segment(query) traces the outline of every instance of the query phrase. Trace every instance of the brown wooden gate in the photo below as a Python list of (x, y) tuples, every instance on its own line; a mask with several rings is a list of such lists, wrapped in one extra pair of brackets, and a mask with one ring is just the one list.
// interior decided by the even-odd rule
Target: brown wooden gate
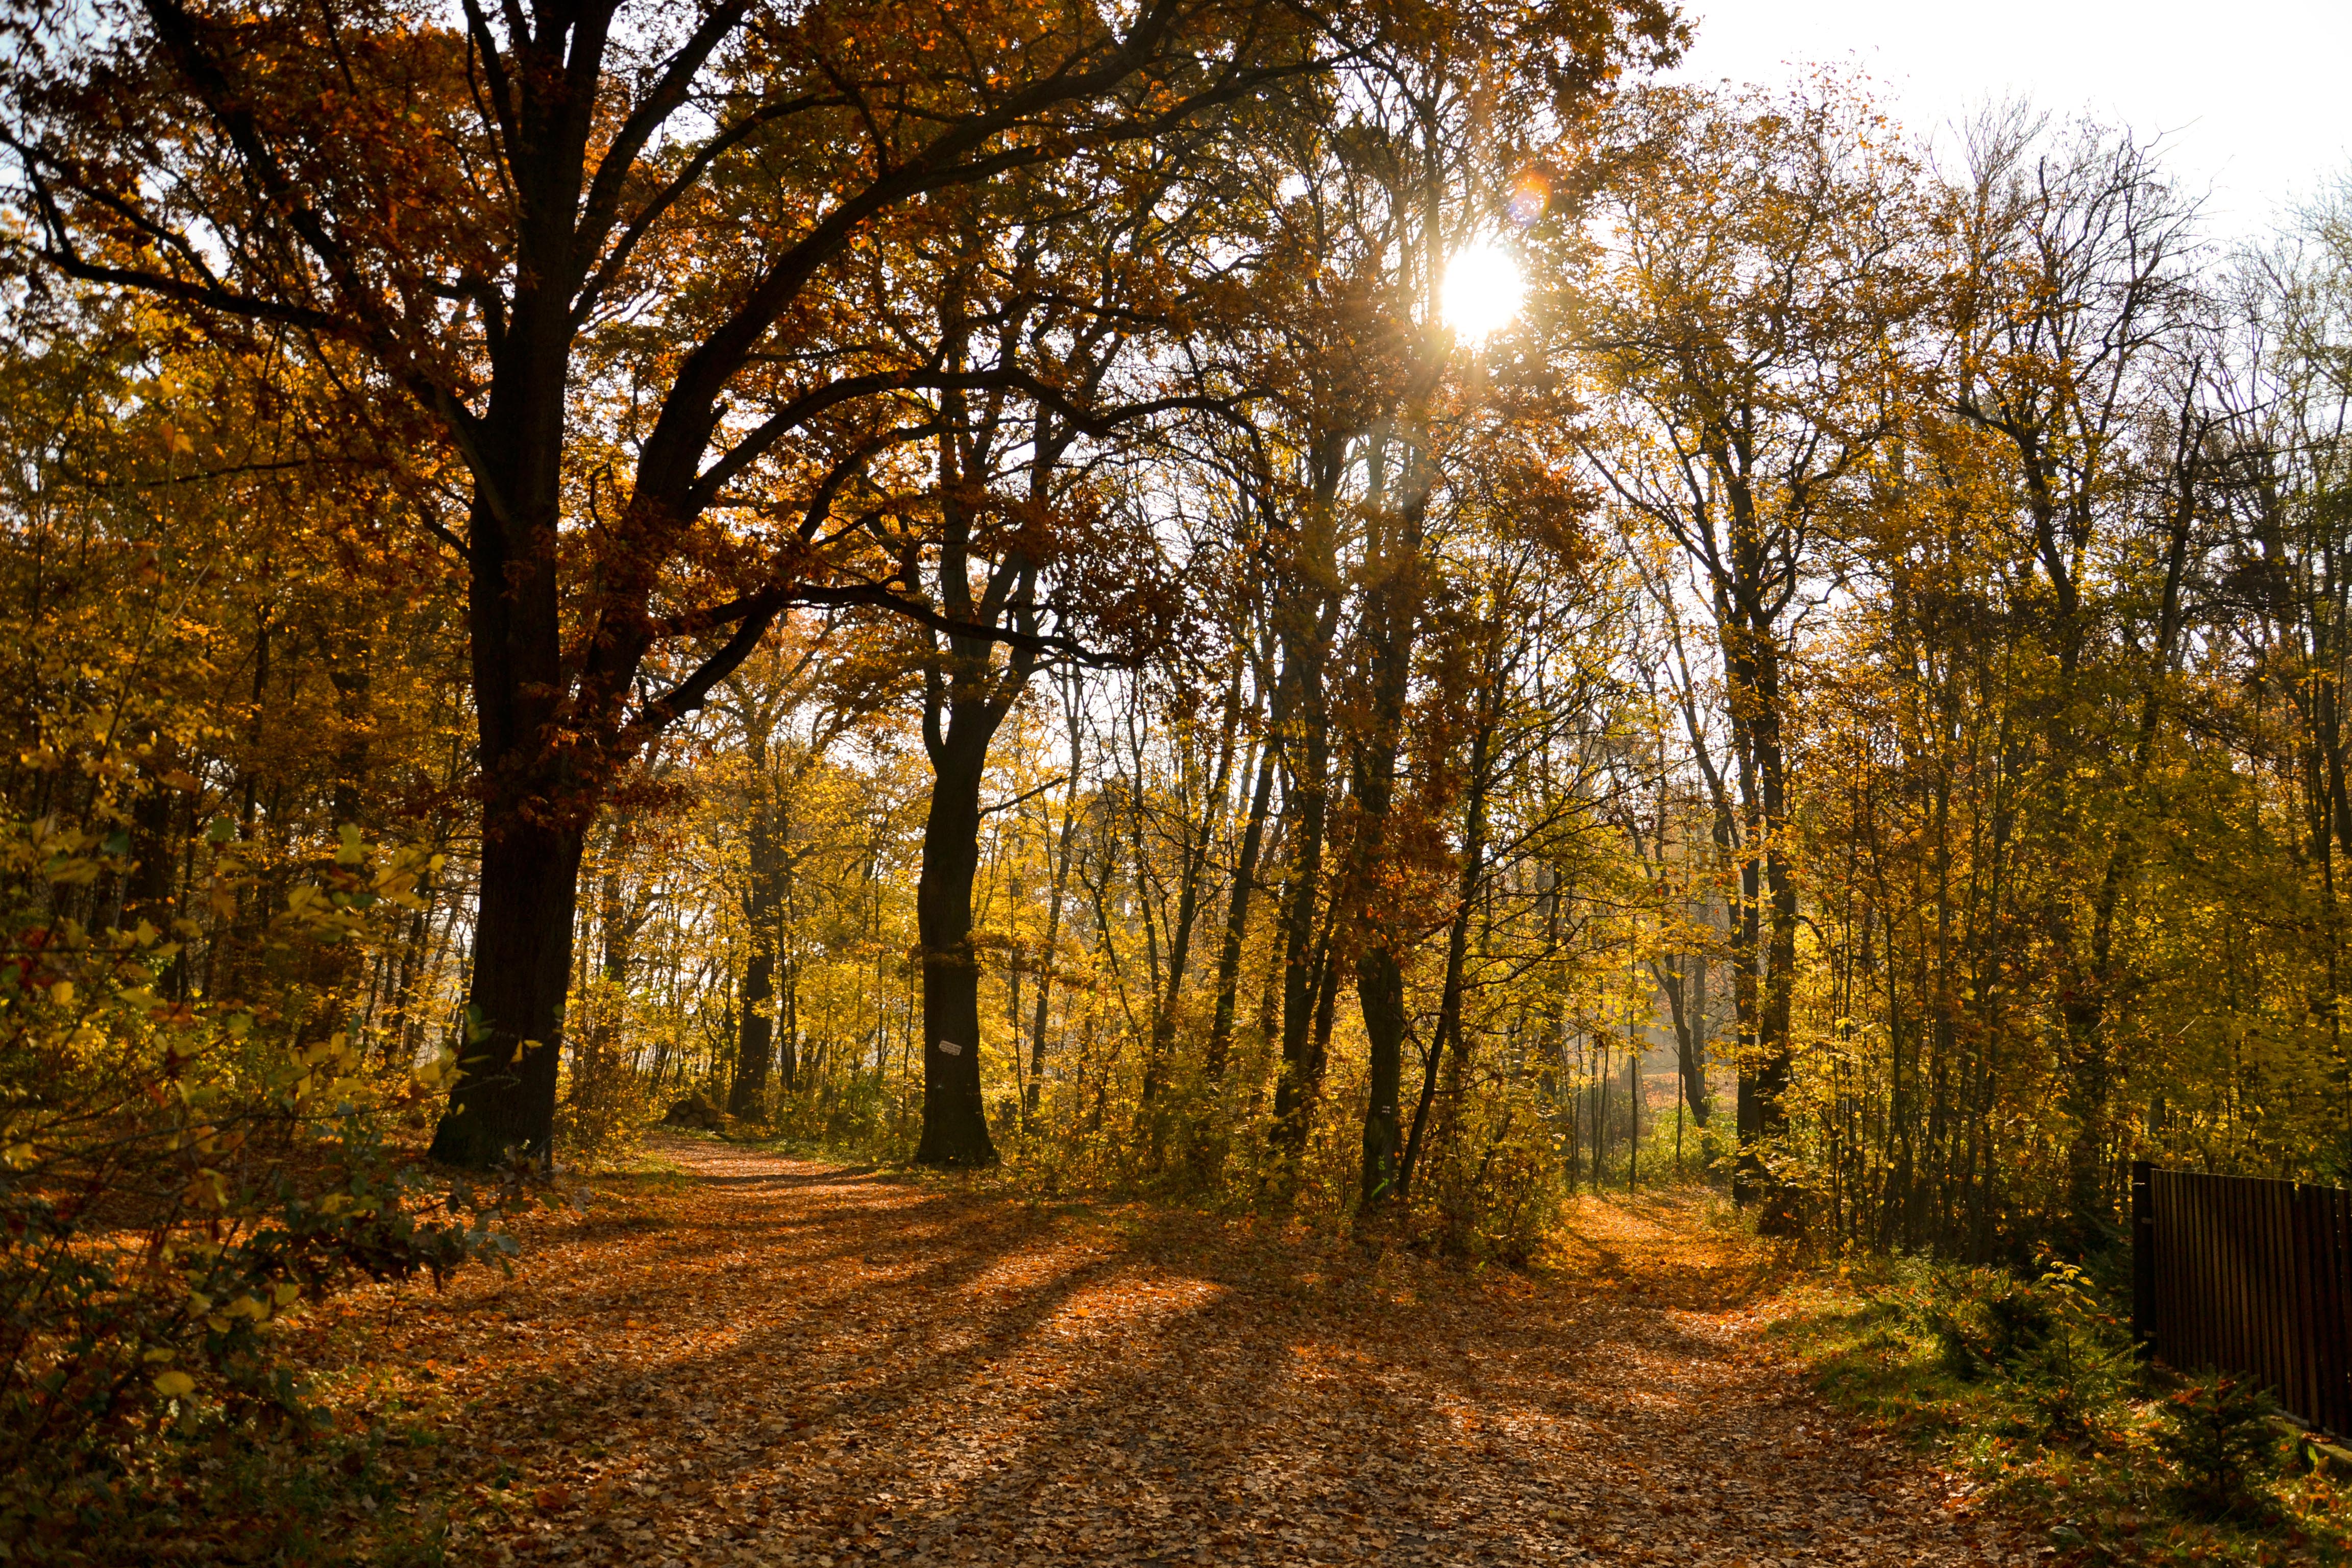
[(2352, 1192), (2284, 1181), (2162, 1170), (2144, 1162), (2133, 1165), (2134, 1336), (2156, 1356), (2179, 1371), (2215, 1369), (2252, 1376), (2269, 1386), (2287, 1412), (2335, 1434), (2352, 1434)]

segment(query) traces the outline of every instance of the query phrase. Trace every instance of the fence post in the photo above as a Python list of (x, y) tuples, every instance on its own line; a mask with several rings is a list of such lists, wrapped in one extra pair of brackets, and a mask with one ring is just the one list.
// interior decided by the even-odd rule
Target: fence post
[(2154, 1210), (2151, 1161), (2134, 1161), (2131, 1165), (2132, 1243), (2133, 1256), (2132, 1335), (2138, 1355), (2148, 1359), (2157, 1352), (2154, 1342), (2156, 1310), (2156, 1218)]

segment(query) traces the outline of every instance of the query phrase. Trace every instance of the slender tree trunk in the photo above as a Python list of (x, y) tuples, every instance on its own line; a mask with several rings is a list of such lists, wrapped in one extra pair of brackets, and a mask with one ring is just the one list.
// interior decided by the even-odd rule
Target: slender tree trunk
[(782, 1028), (780, 1032), (778, 1059), (780, 1088), (788, 1095), (798, 1087), (800, 1073), (800, 1021), (798, 1012), (799, 966), (796, 961), (787, 961), (782, 963), (784, 973)]
[[(2094, 896), (2088, 952), (2076, 958), (2066, 980), (2062, 1005), (2071, 1059), (2063, 1105), (2073, 1125), (2067, 1150), (2069, 1217), (2078, 1251), (2100, 1250), (2112, 1244), (2114, 1212), (2107, 1182), (2115, 1068), (2105, 1026), (2110, 996), (2120, 978), (2114, 946), (2115, 921), (2125, 881), (2137, 863), (2142, 846), (2128, 828), (2116, 834), (2107, 852), (2100, 883)], [(2164, 684), (2169, 678), (2181, 622), (2180, 597), (2189, 535), (2198, 497), (2196, 447), (2184, 433), (2174, 473), (2179, 493), (2170, 523), (2158, 624), (2149, 654), (2127, 784), (2135, 795), (2145, 787), (2159, 731)]]
[(1294, 846), (1281, 916), (1283, 988), (1281, 1058), (1276, 1089), (1272, 1134), (1277, 1147), (1295, 1156), (1305, 1146), (1312, 1104), (1312, 1040), (1316, 1007), (1328, 958), (1328, 944), (1316, 942), (1316, 916), (1322, 874), (1328, 742), (1317, 723), (1299, 742), (1302, 759), (1286, 795), (1286, 832)]
[[(1230, 784), (1241, 706), (1238, 688), (1229, 692), (1218, 757), (1198, 824), (1186, 850), (1176, 915), (1170, 931), (1168, 966), (1161, 994), (1155, 1006), (1140, 1101), (1148, 1108), (1163, 1077), (1173, 1040), (1177, 1013), (1199, 906), (1199, 893), (1217, 819), (1221, 816)], [(1155, 1150), (1160, 1138), (1155, 1125)]]
[[(1744, 914), (1740, 941), (1742, 1021), (1753, 1020), (1741, 1053), (1738, 1123), (1741, 1150), (1735, 1170), (1735, 1194), (1741, 1203), (1759, 1205), (1759, 1228), (1768, 1234), (1790, 1234), (1800, 1223), (1795, 1193), (1771, 1176), (1766, 1152), (1787, 1129), (1785, 1096), (1792, 1073), (1790, 1026), (1798, 917), (1797, 890), (1786, 843), (1789, 831), (1786, 762), (1781, 738), (1780, 654), (1769, 625), (1746, 625), (1727, 612), (1724, 640), (1737, 730), (1742, 733), (1742, 788), (1748, 795), (1748, 830), (1742, 875)], [(1762, 567), (1745, 563), (1735, 594), (1741, 603), (1753, 603)]]
[(1400, 1115), (1406, 1016), (1402, 961), (1408, 942), (1403, 913), (1375, 895), (1388, 847), (1388, 831), (1422, 599), (1422, 532), (1429, 484), (1428, 456), (1417, 451), (1408, 456), (1407, 497), (1375, 567), (1379, 574), (1368, 595), (1365, 618), (1371, 690), (1370, 731), (1356, 752), (1356, 827), (1349, 856), (1348, 913), (1363, 930), (1357, 964), (1359, 1001), (1368, 1043), (1370, 1093), (1362, 1135), (1359, 1191), (1360, 1223), (1374, 1206), (1397, 1196), (1404, 1141)]
[[(1652, 964), (1653, 973), (1667, 1000), (1677, 1045), (1677, 1068), (1681, 1092), (1694, 1120), (1704, 1129), (1708, 1113), (1705, 1099), (1703, 1027), (1697, 1013), (1704, 1005), (1705, 958), (1702, 954), (1673, 955)], [(1692, 967), (1687, 974), (1683, 965), (1686, 961)]]
[(1034, 1118), (1039, 1110), (1042, 1080), (1046, 1067), (1047, 1037), (1054, 970), (1061, 920), (1075, 846), (1082, 754), (1082, 743), (1074, 688), (1075, 675), (1066, 678), (1066, 711), (1070, 741), (1069, 773), (1041, 959), (1042, 969), (1035, 1005), (1028, 1078), (1024, 1099), (1024, 1114)]
[(1329, 941), (1317, 941), (1317, 907), (1320, 898), (1330, 780), (1329, 716), (1325, 691), (1326, 662), (1340, 609), (1334, 506), (1345, 467), (1347, 439), (1340, 432), (1324, 432), (1309, 455), (1315, 484), (1297, 544), (1293, 591), (1276, 605), (1275, 621), (1285, 680), (1291, 682), (1295, 709), (1279, 729), (1285, 765), (1284, 830), (1293, 847), (1279, 922), (1283, 985), (1282, 1042), (1270, 1138), (1277, 1157), (1275, 1179), (1286, 1194), (1308, 1136), (1323, 1069), (1317, 1039), (1328, 1039), (1328, 1028), (1316, 1026), (1329, 976)]
[(1203, 1072), (1213, 1080), (1222, 1079), (1226, 1069), (1235, 1011), (1243, 951), (1274, 780), (1276, 749), (1269, 739), (1258, 760), (1256, 780), (1238, 853), (1219, 959), (1212, 1027), (1203, 1056)]
[(1285, 832), (1293, 847), (1280, 918), (1280, 951), (1283, 978), (1281, 1051), (1270, 1133), (1276, 1149), (1293, 1162), (1306, 1145), (1321, 1071), (1315, 1048), (1316, 1019), (1330, 959), (1328, 940), (1318, 941), (1317, 913), (1320, 899), (1328, 807), (1329, 747), (1323, 701), (1320, 647), (1299, 649), (1299, 733), (1286, 738), (1296, 748), (1285, 793)]
[[(1686, 984), (1689, 1012), (1690, 1058), (1682, 1065), (1684, 1094), (1692, 1120), (1704, 1130), (1713, 1109), (1706, 1081), (1707, 1058), (1711, 1044), (1708, 1013), (1709, 955), (1704, 949), (1689, 955)], [(1703, 903), (1701, 911), (1712, 928), (1712, 914)]]
[(1463, 859), (1456, 888), (1456, 909), (1449, 928), (1445, 967), (1437, 1025), (1423, 1060), (1423, 1078), (1397, 1176), (1397, 1201), (1401, 1208), (1410, 1201), (1411, 1183), (1418, 1164), (1443, 1058), (1451, 1051), (1456, 1082), (1466, 1053), (1464, 1017), (1467, 938), (1478, 889), (1485, 877), (1486, 812), (1494, 715), (1490, 700), (1472, 742), (1465, 804)]

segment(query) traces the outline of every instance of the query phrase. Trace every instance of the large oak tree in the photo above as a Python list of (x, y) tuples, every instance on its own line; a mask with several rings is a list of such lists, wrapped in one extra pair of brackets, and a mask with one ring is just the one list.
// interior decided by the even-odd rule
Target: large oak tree
[(417, 15), (388, 5), (290, 3), (240, 9), (151, 0), (39, 20), (21, 29), (6, 79), (5, 129), (41, 261), (79, 281), (154, 295), (215, 330), (279, 333), (375, 399), (421, 408), (462, 464), (463, 491), (445, 513), (420, 491), (421, 521), (466, 561), (483, 845), (466, 1056), (435, 1152), (472, 1164), (549, 1150), (583, 834), (616, 772), (668, 722), (697, 707), (793, 603), (874, 604), (966, 637), (1024, 639), (1020, 631), (958, 623), (866, 566), (874, 553), (835, 504), (875, 463), (927, 434), (895, 422), (898, 394), (973, 387), (984, 378), (862, 328), (860, 260), (940, 194), (1151, 137), (1316, 68), (1345, 45), (1309, 7), (1250, 0), (1156, 0), (1124, 14), (1077, 5), (937, 3), (780, 5), (730, 0), (684, 12), (600, 1)]

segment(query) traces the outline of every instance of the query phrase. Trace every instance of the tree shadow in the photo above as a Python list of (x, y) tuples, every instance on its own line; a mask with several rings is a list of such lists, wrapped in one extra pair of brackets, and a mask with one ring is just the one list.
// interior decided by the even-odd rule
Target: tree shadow
[[(855, 1561), (935, 1562), (1265, 1561), (1274, 1556), (1513, 1563), (1563, 1557), (1656, 1525), (1660, 1509), (1701, 1510), (1726, 1552), (1802, 1560), (1801, 1541), (1738, 1502), (1750, 1456), (1690, 1438), (1706, 1390), (1753, 1376), (1722, 1334), (1587, 1277), (1475, 1279), (1420, 1258), (1370, 1258), (1265, 1225), (1111, 1205), (1080, 1217), (993, 1196), (803, 1169), (700, 1176), (728, 1202), (661, 1232), (579, 1237), (561, 1292), (532, 1297), (532, 1324), (566, 1343), (602, 1342), (619, 1372), (552, 1391), (539, 1360), (481, 1368), (481, 1410), (543, 1410), (546, 1428), (602, 1436), (604, 1476), (508, 1539), (617, 1554), (628, 1521), (689, 1516), (701, 1537)], [(660, 1336), (665, 1291), (729, 1328), (677, 1342)], [(1642, 1249), (1606, 1235), (1588, 1237), (1593, 1270), (1624, 1279), (1643, 1267)], [(1618, 1468), (1660, 1452), (1681, 1468), (1612, 1491)], [(1799, 1415), (1764, 1401), (1758, 1429), (1783, 1446)], [(495, 1334), (496, 1296), (448, 1316)], [(597, 1491), (617, 1471), (646, 1493)], [(786, 1201), (758, 1205), (762, 1182)], [(625, 1337), (640, 1311), (649, 1338)], [(496, 1443), (487, 1422), (465, 1439)]]

